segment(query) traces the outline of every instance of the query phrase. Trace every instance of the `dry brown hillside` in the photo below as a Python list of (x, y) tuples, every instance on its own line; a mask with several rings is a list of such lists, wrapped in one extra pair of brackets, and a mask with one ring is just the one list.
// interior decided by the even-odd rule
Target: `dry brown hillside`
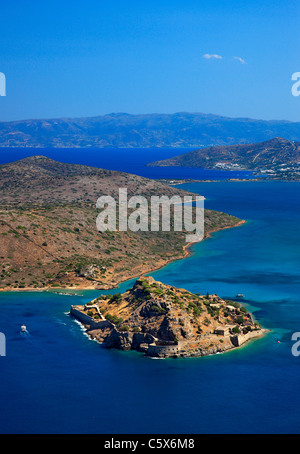
[[(81, 288), (110, 288), (129, 278), (138, 276), (164, 265), (170, 261), (184, 257), (186, 244), (184, 232), (111, 232), (99, 233), (96, 228), (96, 218), (99, 212), (95, 206), (97, 198), (102, 195), (118, 196), (119, 187), (126, 187), (129, 195), (143, 195), (148, 198), (152, 195), (188, 195), (185, 191), (165, 185), (156, 181), (129, 174), (90, 167), (86, 166), (60, 163), (42, 156), (37, 156), (0, 166), (0, 257), (1, 261), (0, 278), (0, 289), (64, 287)], [(215, 230), (237, 225), (241, 220), (227, 214), (206, 210), (205, 215), (206, 234)]]

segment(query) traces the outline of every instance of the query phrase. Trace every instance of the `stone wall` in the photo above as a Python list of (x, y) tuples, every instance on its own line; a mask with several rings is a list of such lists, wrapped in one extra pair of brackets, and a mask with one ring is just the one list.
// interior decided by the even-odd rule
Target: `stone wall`
[(241, 346), (242, 345), (250, 339), (262, 336), (266, 330), (254, 330), (256, 331), (251, 331), (245, 334), (241, 334), (229, 337), (232, 343), (235, 347)]
[(147, 354), (148, 356), (165, 358), (168, 357), (177, 356), (180, 352), (179, 346), (177, 345), (172, 345), (164, 346), (160, 345), (150, 344), (148, 347)]
[(114, 329), (114, 326), (110, 321), (106, 320), (102, 320), (96, 321), (91, 317), (75, 308), (75, 307), (71, 306), (70, 313), (73, 316), (78, 320), (85, 325), (89, 325), (90, 329), (104, 329), (109, 328)]

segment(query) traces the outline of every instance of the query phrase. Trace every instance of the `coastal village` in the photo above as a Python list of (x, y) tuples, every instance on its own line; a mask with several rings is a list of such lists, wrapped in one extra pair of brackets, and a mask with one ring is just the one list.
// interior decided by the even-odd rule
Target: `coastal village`
[(84, 305), (71, 307), (70, 314), (84, 325), (90, 338), (104, 344), (105, 348), (112, 348), (122, 350), (136, 350), (152, 357), (165, 358), (194, 357), (220, 353), (242, 345), (250, 339), (263, 336), (267, 330), (261, 328), (244, 306), (237, 302), (225, 300), (216, 295), (203, 295), (197, 294), (155, 281), (152, 277), (141, 277), (135, 283), (132, 288), (123, 294), (103, 295)]

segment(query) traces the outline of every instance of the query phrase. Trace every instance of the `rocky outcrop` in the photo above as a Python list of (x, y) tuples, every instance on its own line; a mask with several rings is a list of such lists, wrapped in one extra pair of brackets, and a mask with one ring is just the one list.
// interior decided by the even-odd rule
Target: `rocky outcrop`
[(115, 327), (107, 337), (106, 336), (105, 342), (105, 346), (108, 348), (113, 348), (123, 350), (131, 350), (133, 341), (133, 337), (134, 335), (135, 334), (126, 332), (127, 333), (121, 332), (119, 332)]
[[(94, 278), (94, 279), (98, 277), (99, 273), (99, 271), (96, 265), (89, 265), (79, 269), (77, 273), (77, 277)], [(105, 267), (101, 267), (104, 268), (105, 270)]]

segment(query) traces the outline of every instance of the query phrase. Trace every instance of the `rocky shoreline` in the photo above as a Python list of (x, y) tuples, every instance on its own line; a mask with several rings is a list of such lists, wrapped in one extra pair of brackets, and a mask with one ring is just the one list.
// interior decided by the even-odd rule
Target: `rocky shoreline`
[[(57, 287), (47, 286), (34, 288), (30, 287), (18, 288), (20, 287), (12, 287), (0, 288), (0, 292), (14, 292), (16, 291), (21, 292), (34, 291), (41, 292), (51, 290), (68, 290), (74, 292), (74, 291), (91, 290), (108, 290), (115, 289), (122, 283), (130, 279), (135, 279), (142, 275), (154, 272), (166, 266), (174, 261), (181, 260), (191, 255), (191, 248), (194, 243), (188, 243), (183, 246), (183, 252), (181, 257), (177, 257), (174, 259), (162, 260), (157, 266), (153, 267), (146, 265), (141, 268), (138, 273), (133, 273), (131, 269), (121, 278), (112, 283), (109, 282), (100, 284), (96, 281), (88, 283), (89, 281), (84, 280), (80, 285), (77, 280), (73, 282), (70, 281), (69, 284), (62, 287)], [(238, 220), (237, 224), (207, 230), (205, 233), (204, 240), (211, 237), (212, 234), (222, 230), (238, 227), (248, 222), (244, 220)]]

